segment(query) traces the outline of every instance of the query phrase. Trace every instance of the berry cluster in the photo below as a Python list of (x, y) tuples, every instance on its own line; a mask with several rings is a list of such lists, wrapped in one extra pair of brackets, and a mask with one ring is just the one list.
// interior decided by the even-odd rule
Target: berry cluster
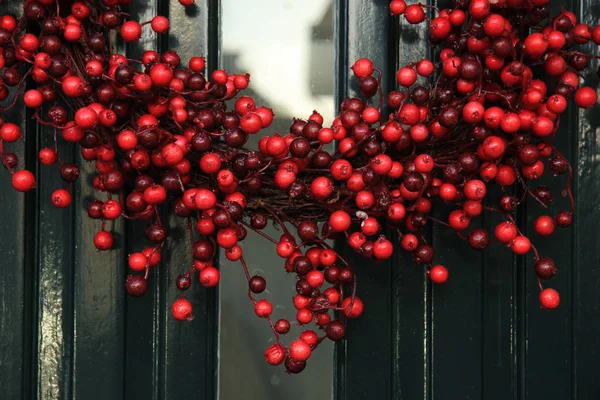
[[(176, 51), (146, 51), (139, 61), (111, 51), (110, 31), (118, 31), (125, 42), (137, 42), (145, 26), (162, 35), (169, 31), (169, 20), (161, 15), (143, 23), (130, 20), (123, 10), (129, 0), (74, 1), (26, 0), (21, 19), (7, 14), (0, 17), (0, 101), (13, 96), (5, 112), (22, 99), (39, 123), (54, 128), (56, 139), (80, 145), (82, 157), (97, 166), (93, 186), (101, 198), (86, 205), (89, 216), (102, 222), (93, 242), (100, 252), (111, 249), (114, 238), (106, 223), (121, 218), (147, 221), (148, 247), (129, 255), (126, 291), (136, 297), (146, 293), (149, 270), (159, 266), (168, 231), (160, 216), (169, 211), (182, 218), (190, 236), (190, 266), (174, 266), (184, 271), (175, 282), (182, 295), (171, 305), (174, 318), (181, 321), (192, 319), (192, 305), (184, 296), (196, 274), (201, 285), (209, 288), (218, 285), (221, 276), (212, 262), (219, 247), (230, 261), (239, 261), (248, 281), (248, 296), (258, 317), (267, 319), (277, 340), (264, 354), (271, 365), (284, 364), (289, 373), (302, 372), (311, 353), (324, 339), (341, 340), (346, 326), (335, 315), (356, 318), (363, 312), (363, 302), (356, 295), (357, 278), (351, 265), (329, 245), (328, 239), (344, 240), (362, 257), (378, 260), (391, 258), (396, 242), (419, 263), (428, 266), (431, 281), (443, 284), (449, 276), (447, 267), (434, 263), (434, 250), (423, 235), (429, 221), (447, 226), (476, 250), (486, 249), (491, 239), (486, 229), (468, 230), (472, 220), (483, 213), (498, 213), (506, 219), (493, 231), (493, 237), (519, 256), (533, 252), (543, 308), (556, 308), (561, 300), (555, 289), (543, 289), (541, 282), (557, 273), (553, 260), (540, 257), (528, 237), (522, 234), (514, 219), (515, 207), (529, 196), (547, 209), (553, 198), (548, 187), (530, 188), (548, 167), (554, 175), (569, 174), (565, 195), (571, 199), (569, 210), (537, 217), (533, 229), (543, 237), (571, 224), (574, 206), (570, 190), (571, 166), (552, 144), (569, 99), (584, 109), (597, 103), (596, 91), (579, 83), (593, 56), (573, 49), (576, 45), (600, 42), (600, 28), (577, 23), (574, 14), (566, 11), (550, 17), (547, 0), (456, 0), (452, 10), (392, 0), (389, 11), (412, 24), (429, 22), (430, 42), (439, 47), (439, 61), (421, 60), (401, 67), (395, 75), (400, 89), (383, 94), (380, 73), (369, 59), (360, 59), (352, 66), (363, 98), (346, 98), (331, 125), (316, 111), (305, 120), (295, 119), (287, 134), (263, 135), (256, 150), (245, 148), (247, 139), (272, 125), (273, 110), (257, 105), (251, 96), (237, 95), (249, 86), (249, 75), (216, 70), (206, 75), (204, 57), (193, 57), (184, 65)], [(254, 298), (266, 290), (265, 278), (250, 275), (240, 245), (250, 229), (272, 243), (287, 272), (296, 275), (296, 321), (303, 326), (315, 322), (316, 330), (306, 330), (287, 347), (280, 340), (290, 329), (290, 320), (272, 320), (273, 306), (268, 300)], [(17, 156), (4, 149), (23, 136), (20, 127), (0, 120), (0, 155), (16, 190), (26, 192), (36, 187), (34, 174), (19, 167)], [(66, 187), (57, 189), (50, 198), (61, 209), (71, 204), (70, 184), (80, 177), (78, 165), (61, 160), (56, 146), (38, 150), (42, 165), (58, 164)], [(493, 183), (507, 189), (516, 186), (522, 194), (517, 197), (504, 190), (495, 207), (481, 204)], [(445, 203), (453, 208), (445, 221), (431, 216), (435, 203)], [(271, 220), (283, 233), (275, 239), (262, 231)], [(27, 77), (36, 87), (23, 92)], [(73, 111), (57, 103), (63, 98)], [(189, 7), (194, 0), (178, 0)], [(325, 150), (335, 141), (335, 152)], [(384, 224), (392, 234), (382, 234)]]

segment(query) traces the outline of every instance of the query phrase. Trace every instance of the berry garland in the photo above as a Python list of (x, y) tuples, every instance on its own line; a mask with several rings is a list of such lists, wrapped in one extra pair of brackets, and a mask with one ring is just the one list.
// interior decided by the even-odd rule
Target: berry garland
[[(596, 90), (579, 83), (594, 56), (574, 49), (589, 42), (600, 44), (600, 27), (578, 23), (574, 14), (564, 10), (551, 17), (547, 0), (456, 0), (452, 10), (391, 0), (390, 12), (412, 24), (429, 23), (430, 42), (440, 48), (436, 62), (425, 59), (402, 66), (395, 75), (400, 89), (382, 93), (380, 72), (368, 58), (358, 59), (351, 69), (359, 81), (362, 98), (346, 98), (330, 125), (316, 111), (305, 120), (294, 119), (289, 134), (263, 136), (256, 151), (244, 147), (248, 137), (268, 128), (275, 116), (270, 108), (257, 106), (251, 96), (238, 96), (249, 84), (249, 75), (216, 70), (206, 77), (204, 57), (192, 57), (185, 66), (174, 49), (164, 52), (146, 51), (138, 61), (112, 51), (111, 31), (116, 30), (125, 42), (137, 42), (145, 26), (162, 35), (169, 31), (169, 19), (159, 16), (140, 24), (123, 11), (129, 0), (74, 1), (26, 0), (21, 19), (7, 14), (0, 17), (0, 98), (11, 110), (21, 98), (39, 123), (55, 129), (55, 147), (38, 150), (41, 165), (58, 164), (67, 188), (58, 188), (49, 199), (58, 209), (71, 205), (70, 184), (79, 178), (79, 167), (59, 158), (57, 140), (79, 144), (83, 159), (95, 162), (97, 173), (92, 183), (100, 198), (87, 205), (88, 216), (102, 221), (93, 243), (100, 252), (113, 247), (113, 237), (106, 223), (121, 218), (149, 221), (145, 234), (151, 245), (130, 255), (126, 291), (134, 297), (146, 293), (149, 270), (158, 266), (168, 233), (159, 216), (173, 211), (189, 229), (190, 264), (175, 282), (182, 295), (172, 304), (172, 315), (181, 322), (192, 318), (192, 304), (184, 297), (196, 272), (203, 287), (217, 286), (220, 276), (212, 261), (219, 247), (230, 261), (239, 261), (248, 281), (248, 296), (258, 317), (268, 320), (277, 341), (264, 352), (268, 364), (284, 364), (289, 373), (302, 372), (311, 354), (323, 339), (340, 340), (345, 336), (345, 324), (335, 318), (337, 310), (350, 319), (361, 315), (364, 303), (356, 295), (357, 278), (351, 265), (329, 245), (327, 239), (344, 240), (364, 258), (380, 260), (391, 258), (395, 244), (381, 232), (385, 223), (403, 251), (412, 252), (415, 262), (429, 266), (429, 278), (438, 285), (449, 280), (448, 268), (434, 263), (434, 250), (422, 234), (429, 221), (447, 226), (476, 250), (486, 249), (491, 237), (485, 229), (468, 230), (471, 220), (484, 213), (498, 213), (506, 219), (495, 227), (493, 237), (519, 256), (534, 255), (542, 308), (554, 309), (561, 303), (557, 290), (541, 286), (557, 272), (553, 260), (541, 257), (514, 220), (515, 207), (529, 197), (547, 209), (553, 199), (548, 187), (531, 187), (549, 168), (554, 175), (569, 174), (564, 194), (571, 201), (569, 210), (539, 217), (533, 222), (536, 234), (551, 236), (557, 227), (571, 226), (574, 204), (570, 188), (573, 169), (552, 143), (570, 99), (580, 108), (592, 108), (597, 102)], [(306, 330), (286, 348), (279, 339), (291, 329), (288, 319), (272, 320), (272, 303), (254, 297), (266, 290), (265, 278), (250, 275), (239, 244), (250, 229), (272, 243), (287, 272), (297, 275), (295, 304), (298, 324), (316, 323), (316, 330)], [(29, 170), (19, 168), (17, 156), (6, 150), (24, 135), (18, 125), (0, 119), (0, 153), (4, 167), (12, 174), (12, 187), (22, 193), (36, 188), (35, 177)], [(504, 190), (495, 208), (481, 204), (493, 184), (503, 188), (518, 187), (518, 198)], [(445, 222), (431, 216), (433, 203), (446, 203), (453, 207)], [(271, 221), (284, 231), (280, 238), (273, 238), (261, 231)], [(37, 88), (22, 92), (29, 77)], [(333, 155), (324, 146), (335, 141)], [(194, 0), (178, 0), (184, 6), (191, 6)], [(60, 98), (73, 112), (57, 103)]]

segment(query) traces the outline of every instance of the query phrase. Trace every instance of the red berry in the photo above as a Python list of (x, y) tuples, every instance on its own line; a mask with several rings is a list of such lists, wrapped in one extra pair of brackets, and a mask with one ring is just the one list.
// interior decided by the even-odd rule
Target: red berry
[(57, 160), (58, 156), (54, 150), (50, 148), (47, 147), (40, 150), (39, 155), (40, 162), (45, 165), (50, 165), (54, 164)]
[(173, 304), (171, 310), (172, 310), (172, 314), (175, 319), (179, 321), (189, 321), (193, 319), (192, 312), (192, 304), (187, 300), (183, 298), (178, 298)]
[(57, 208), (64, 208), (70, 205), (71, 203), (71, 193), (70, 193), (64, 189), (59, 189), (54, 191), (51, 198), (52, 200), (52, 204)]
[(23, 95), (23, 99), (26, 106), (30, 108), (39, 108), (43, 103), (43, 97), (40, 91), (33, 89), (28, 91)]
[(583, 108), (591, 108), (596, 105), (598, 98), (595, 90), (587, 86), (585, 86), (578, 89), (575, 93), (574, 99), (578, 107)]
[(311, 350), (310, 345), (303, 340), (299, 339), (301, 340), (296, 340), (290, 345), (289, 350), (289, 357), (297, 361), (305, 361), (309, 358), (311, 354)]
[(355, 296), (353, 303), (351, 297), (346, 297), (342, 302), (341, 306), (343, 310), (342, 310), (345, 315), (350, 318), (355, 318), (361, 315), (364, 309), (363, 302), (359, 298)]
[(166, 200), (167, 195), (166, 191), (163, 186), (157, 185), (152, 185), (145, 189), (143, 197), (145, 202), (149, 205), (153, 206), (161, 204)]
[(560, 303), (560, 296), (558, 292), (553, 289), (549, 288), (544, 290), (539, 294), (539, 299), (541, 307), (547, 309), (554, 309), (558, 307)]
[(0, 128), (0, 139), (5, 142), (10, 143), (14, 142), (21, 138), (22, 134), (20, 127), (13, 123), (8, 122), (3, 124)]
[(215, 268), (210, 266), (203, 269), (200, 273), (199, 278), (202, 285), (206, 287), (212, 287), (216, 286), (219, 282), (220, 278), (220, 272)]
[(404, 0), (392, 0), (389, 5), (389, 7), (391, 14), (397, 16), (402, 15), (405, 11), (407, 6)]
[(324, 276), (322, 272), (316, 270), (312, 270), (307, 273), (306, 278), (307, 281), (310, 286), (317, 289), (321, 287), (324, 282)]
[(451, 22), (446, 18), (442, 17), (438, 17), (431, 20), (430, 25), (430, 31), (432, 36), (437, 39), (446, 39), (449, 35), (451, 31), (452, 27)]
[(531, 244), (528, 238), (524, 236), (519, 236), (515, 237), (511, 244), (511, 248), (514, 253), (518, 255), (523, 255), (528, 253), (531, 247)]
[(156, 32), (162, 34), (166, 33), (169, 29), (169, 19), (163, 16), (157, 16), (152, 19), (151, 24), (152, 29)]
[(541, 216), (536, 219), (534, 225), (534, 229), (539, 235), (546, 236), (552, 235), (555, 230), (555, 226), (553, 218), (546, 216)]
[(198, 189), (194, 197), (194, 201), (196, 206), (199, 210), (206, 210), (210, 209), (214, 207), (216, 203), (216, 198), (215, 194), (211, 191), (207, 189)]
[(83, 107), (76, 111), (74, 120), (77, 125), (83, 129), (92, 129), (97, 125), (98, 121), (98, 114), (94, 110), (89, 107)]
[(388, 240), (382, 237), (373, 243), (373, 254), (376, 259), (382, 260), (387, 259), (391, 257), (393, 253), (393, 244)]
[(465, 211), (461, 210), (453, 210), (448, 217), (448, 221), (451, 227), (457, 231), (465, 230), (469, 226), (470, 222), (470, 218)]
[(138, 40), (141, 36), (141, 28), (140, 24), (134, 21), (126, 21), (121, 27), (121, 35), (126, 42), (133, 42)]
[(341, 210), (339, 210), (332, 213), (329, 219), (329, 224), (335, 232), (344, 232), (350, 228), (351, 223), (351, 219), (348, 213)]
[(432, 281), (433, 282), (438, 284), (445, 283), (447, 280), (449, 275), (448, 271), (444, 266), (440, 265), (434, 265), (429, 271), (429, 276)]
[(414, 4), (410, 4), (403, 13), (407, 21), (411, 24), (416, 24), (420, 23), (424, 21), (426, 17), (426, 15), (423, 9), (420, 5)]
[(310, 310), (306, 308), (303, 308), (299, 309), (296, 315), (296, 318), (299, 324), (302, 325), (308, 324), (312, 321), (313, 317), (313, 312)]
[[(406, 67), (402, 67), (398, 72), (397, 71), (396, 78), (399, 84), (405, 87), (409, 87), (413, 85), (416, 81), (417, 77), (417, 74), (413, 68)], [(413, 6), (408, 6), (411, 7)]]
[(24, 192), (31, 190), (36, 187), (35, 177), (30, 171), (26, 170), (19, 170), (12, 175), (12, 185), (17, 191)]
[(510, 243), (517, 235), (517, 229), (514, 223), (510, 221), (506, 221), (497, 225), (495, 229), (495, 235), (496, 239), (503, 243)]
[(285, 360), (286, 354), (285, 348), (281, 345), (277, 344), (272, 344), (274, 345), (269, 346), (265, 352), (264, 357), (266, 362), (271, 365), (280, 365)]
[(271, 303), (264, 299), (259, 301), (255, 304), (254, 310), (256, 315), (261, 318), (269, 318), (272, 312), (272, 307)]
[(332, 194), (334, 187), (332, 181), (326, 177), (320, 176), (313, 180), (311, 184), (311, 192), (314, 196), (314, 197), (318, 199), (323, 200), (327, 198)]
[(464, 192), (465, 196), (470, 200), (481, 201), (485, 197), (486, 191), (486, 187), (485, 183), (476, 179), (474, 179), (467, 182), (464, 187)]
[(374, 68), (373, 64), (370, 59), (364, 58), (360, 58), (362, 59), (357, 60), (352, 67), (352, 69), (356, 77), (363, 78), (369, 76), (373, 74)]
[(113, 243), (113, 235), (109, 232), (102, 230), (97, 233), (96, 234), (94, 238), (94, 244), (97, 249), (101, 251), (110, 249), (112, 247)]
[(422, 76), (427, 77), (431, 75), (434, 72), (435, 68), (434, 64), (429, 60), (425, 59), (418, 61), (416, 68), (417, 73)]
[(169, 85), (173, 78), (173, 73), (171, 69), (167, 65), (163, 64), (155, 64), (150, 71), (149, 75), (150, 75), (153, 84), (158, 87), (165, 87)]

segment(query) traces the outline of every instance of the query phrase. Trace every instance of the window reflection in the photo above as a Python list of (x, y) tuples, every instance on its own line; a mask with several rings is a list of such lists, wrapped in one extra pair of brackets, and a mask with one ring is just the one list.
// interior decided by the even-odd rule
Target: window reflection
[[(316, 108), (328, 123), (332, 122), (334, 110), (333, 93), (334, 72), (333, 21), (332, 2), (325, 0), (222, 0), (222, 42), (223, 68), (230, 72), (251, 74), (251, 85), (245, 92), (256, 99), (256, 104), (272, 107), (276, 115), (272, 125), (264, 134), (287, 133), (294, 117), (306, 119)], [(247, 297), (247, 281), (239, 263), (231, 263), (222, 255), (221, 262), (220, 304), (221, 308), (219, 398), (223, 400), (245, 399), (278, 400), (285, 398), (289, 400), (320, 399), (331, 398), (333, 366), (332, 362), (333, 346), (330, 341), (324, 341), (309, 359), (306, 370), (298, 376), (288, 376), (283, 367), (272, 367), (265, 363), (262, 356), (264, 350), (275, 341), (267, 323), (254, 315), (252, 304)], [(274, 245), (250, 231), (247, 237), (241, 244), (251, 275), (260, 274), (267, 280), (267, 291), (257, 297), (269, 299), (275, 307), (273, 319), (285, 318), (295, 322), (295, 311), (291, 300), (295, 292), (295, 277), (284, 270), (283, 260), (276, 255)], [(294, 326), (282, 341), (287, 345), (305, 329), (314, 329)], [(247, 146), (256, 148), (260, 134), (250, 136)], [(270, 226), (265, 233), (278, 238), (282, 233)]]

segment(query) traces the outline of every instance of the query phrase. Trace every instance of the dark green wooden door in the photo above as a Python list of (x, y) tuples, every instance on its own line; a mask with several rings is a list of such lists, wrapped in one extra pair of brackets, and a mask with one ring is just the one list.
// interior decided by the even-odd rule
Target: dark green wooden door
[[(560, 271), (551, 284), (562, 292), (562, 306), (552, 312), (539, 309), (532, 260), (517, 259), (496, 245), (483, 254), (470, 251), (449, 231), (434, 229), (429, 233), (440, 261), (453, 267), (451, 283), (432, 288), (423, 269), (401, 254), (388, 262), (373, 266), (347, 254), (360, 270), (359, 293), (368, 309), (360, 319), (349, 321), (348, 339), (335, 348), (333, 390), (334, 399), (469, 399), (590, 400), (600, 398), (600, 384), (595, 376), (600, 369), (600, 236), (597, 231), (600, 220), (600, 142), (597, 137), (600, 120), (597, 110), (581, 111), (570, 109), (558, 135), (558, 146), (575, 167), (576, 212), (574, 225), (538, 245), (540, 252), (554, 258)], [(36, 149), (52, 143), (52, 132), (34, 123), (19, 106), (1, 118), (19, 122), (27, 134), (27, 142), (17, 146), (18, 157), (39, 176), (38, 190), (24, 195), (8, 189), (10, 175), (0, 170), (0, 383), (1, 399), (216, 399), (218, 391), (219, 327), (218, 290), (195, 290), (191, 299), (195, 307), (195, 321), (181, 325), (170, 318), (170, 303), (177, 295), (173, 281), (180, 271), (169, 266), (185, 263), (186, 241), (176, 233), (163, 256), (162, 268), (154, 270), (148, 295), (140, 299), (127, 298), (123, 288), (127, 254), (143, 245), (131, 234), (144, 226), (120, 221), (115, 228), (118, 250), (97, 254), (92, 242), (98, 223), (87, 218), (84, 205), (93, 192), (88, 178), (78, 181), (71, 210), (54, 209), (48, 200), (59, 181), (57, 171), (39, 168)], [(335, 103), (355, 90), (348, 72), (355, 58), (368, 57), (383, 69), (384, 86), (391, 89), (398, 65), (430, 56), (430, 48), (423, 43), (425, 28), (404, 25), (389, 15), (387, 0), (335, 0), (333, 6), (335, 61)], [(220, 65), (220, 0), (196, 0), (197, 6), (187, 12), (174, 0), (133, 0), (129, 11), (135, 19), (146, 20), (158, 13), (170, 16), (171, 38), (158, 40), (149, 34), (138, 44), (122, 49), (136, 59), (143, 50), (175, 48), (183, 59), (199, 54), (206, 54), (210, 71)], [(554, 2), (553, 7), (577, 10), (584, 23), (594, 24), (599, 20), (600, 1)], [(519, 210), (519, 217), (524, 223), (539, 211), (532, 201)], [(0, 3), (0, 12), (21, 13), (16, 0)], [(76, 150), (65, 146), (61, 152), (81, 162)], [(485, 217), (481, 226), (492, 228), (498, 221)], [(548, 180), (549, 187), (558, 194), (561, 185)], [(241, 393), (239, 398), (260, 399), (251, 393)], [(555, 203), (567, 201), (556, 194)]]

